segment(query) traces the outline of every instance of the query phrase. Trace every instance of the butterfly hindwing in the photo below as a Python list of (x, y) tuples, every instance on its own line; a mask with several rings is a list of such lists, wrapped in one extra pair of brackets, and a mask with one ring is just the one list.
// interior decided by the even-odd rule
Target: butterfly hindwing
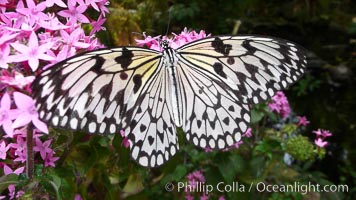
[(176, 127), (174, 121), (171, 116), (172, 110), (172, 105), (170, 99), (168, 82), (169, 78), (166, 70), (162, 66), (158, 69), (151, 82), (146, 84), (144, 90), (145, 92), (141, 94), (135, 105), (127, 112), (133, 115), (129, 118), (127, 123), (130, 124), (125, 130), (130, 141), (132, 141), (131, 154), (133, 159), (143, 166), (154, 167), (160, 166), (164, 163), (177, 152), (179, 148), (178, 143), (178, 139), (176, 133)]
[(248, 106), (238, 101), (234, 94), (230, 92), (226, 85), (209, 73), (198, 68), (194, 68), (183, 62), (179, 64), (177, 75), (184, 90), (180, 91), (183, 97), (184, 106), (183, 104), (183, 125), (182, 127), (186, 135), (187, 140), (191, 142), (198, 147), (210, 149), (223, 149), (233, 145), (241, 139), (241, 135), (245, 132), (249, 124), (250, 119)]

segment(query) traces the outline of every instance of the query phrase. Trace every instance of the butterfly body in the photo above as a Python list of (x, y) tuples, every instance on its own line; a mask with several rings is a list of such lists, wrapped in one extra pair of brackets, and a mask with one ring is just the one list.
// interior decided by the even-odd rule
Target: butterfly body
[(41, 73), (32, 86), (40, 117), (54, 126), (74, 130), (82, 130), (90, 133), (111, 134), (124, 130), (130, 142), (131, 157), (141, 165), (151, 167), (158, 167), (170, 159), (179, 149), (176, 131), (177, 126), (182, 128), (188, 141), (199, 147), (217, 150), (227, 148), (240, 140), (243, 133), (247, 130), (250, 120), (250, 106), (267, 100), (279, 90), (284, 89), (301, 77), (306, 66), (306, 57), (302, 48), (290, 42), (280, 39), (257, 36), (216, 36), (193, 41), (175, 49), (170, 48), (167, 41), (162, 43), (163, 52), (137, 47), (119, 47), (97, 50), (80, 54), (59, 63)]

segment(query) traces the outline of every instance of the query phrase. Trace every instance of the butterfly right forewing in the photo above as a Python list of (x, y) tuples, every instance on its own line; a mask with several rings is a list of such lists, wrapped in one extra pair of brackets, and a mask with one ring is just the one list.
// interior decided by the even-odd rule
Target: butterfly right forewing
[(245, 103), (255, 104), (265, 101), (274, 95), (276, 91), (285, 89), (300, 78), (304, 73), (306, 66), (306, 58), (305, 51), (299, 46), (286, 40), (270, 37), (256, 36), (218, 36), (206, 38), (189, 43), (181, 47), (177, 51), (183, 61), (191, 63), (191, 67), (208, 72), (222, 80), (236, 94), (236, 98), (240, 99)]

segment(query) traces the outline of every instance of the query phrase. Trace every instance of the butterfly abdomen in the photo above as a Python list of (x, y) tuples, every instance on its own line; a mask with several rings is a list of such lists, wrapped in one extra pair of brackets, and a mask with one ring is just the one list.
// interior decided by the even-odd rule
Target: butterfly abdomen
[(182, 109), (182, 100), (180, 94), (180, 85), (178, 84), (177, 77), (177, 67), (176, 69), (177, 63), (177, 59), (178, 59), (175, 54), (177, 52), (171, 48), (165, 48), (164, 53), (164, 59), (165, 65), (169, 78), (169, 91), (170, 95), (169, 96), (171, 97), (173, 118), (177, 127), (181, 127), (182, 125), (182, 117), (181, 113)]

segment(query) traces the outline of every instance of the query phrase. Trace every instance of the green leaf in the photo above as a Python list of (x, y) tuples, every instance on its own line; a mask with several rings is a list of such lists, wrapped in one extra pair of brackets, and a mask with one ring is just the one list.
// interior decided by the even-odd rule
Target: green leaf
[(144, 188), (142, 178), (137, 174), (133, 174), (129, 176), (128, 180), (125, 185), (123, 189), (124, 194), (121, 196), (126, 197), (135, 194), (143, 190)]
[(187, 170), (186, 166), (182, 165), (178, 165), (172, 175), (172, 179), (175, 181), (179, 181), (187, 174)]
[(50, 185), (51, 185), (54, 190), (56, 194), (57, 199), (56, 197), (56, 199), (61, 200), (61, 197), (59, 192), (61, 185), (61, 179), (57, 176), (53, 174), (51, 174), (51, 179), (53, 180), (48, 181)]
[(244, 163), (243, 159), (238, 155), (236, 155), (226, 154), (220, 157), (217, 163), (218, 168), (224, 179), (227, 183), (232, 183), (235, 178), (237, 174), (237, 172), (241, 172), (243, 168), (243, 164), (241, 163)]
[(43, 175), (43, 171), (44, 165), (42, 164), (36, 164), (34, 170), (35, 177), (36, 176), (42, 176)]
[(264, 118), (264, 113), (258, 110), (254, 109), (252, 109), (251, 114), (251, 124), (253, 124), (257, 123), (262, 120), (263, 116)]
[(17, 184), (19, 182), (18, 179), (18, 175), (14, 174), (10, 174), (5, 176), (0, 177), (0, 194), (3, 190), (7, 189), (7, 187), (11, 184)]

